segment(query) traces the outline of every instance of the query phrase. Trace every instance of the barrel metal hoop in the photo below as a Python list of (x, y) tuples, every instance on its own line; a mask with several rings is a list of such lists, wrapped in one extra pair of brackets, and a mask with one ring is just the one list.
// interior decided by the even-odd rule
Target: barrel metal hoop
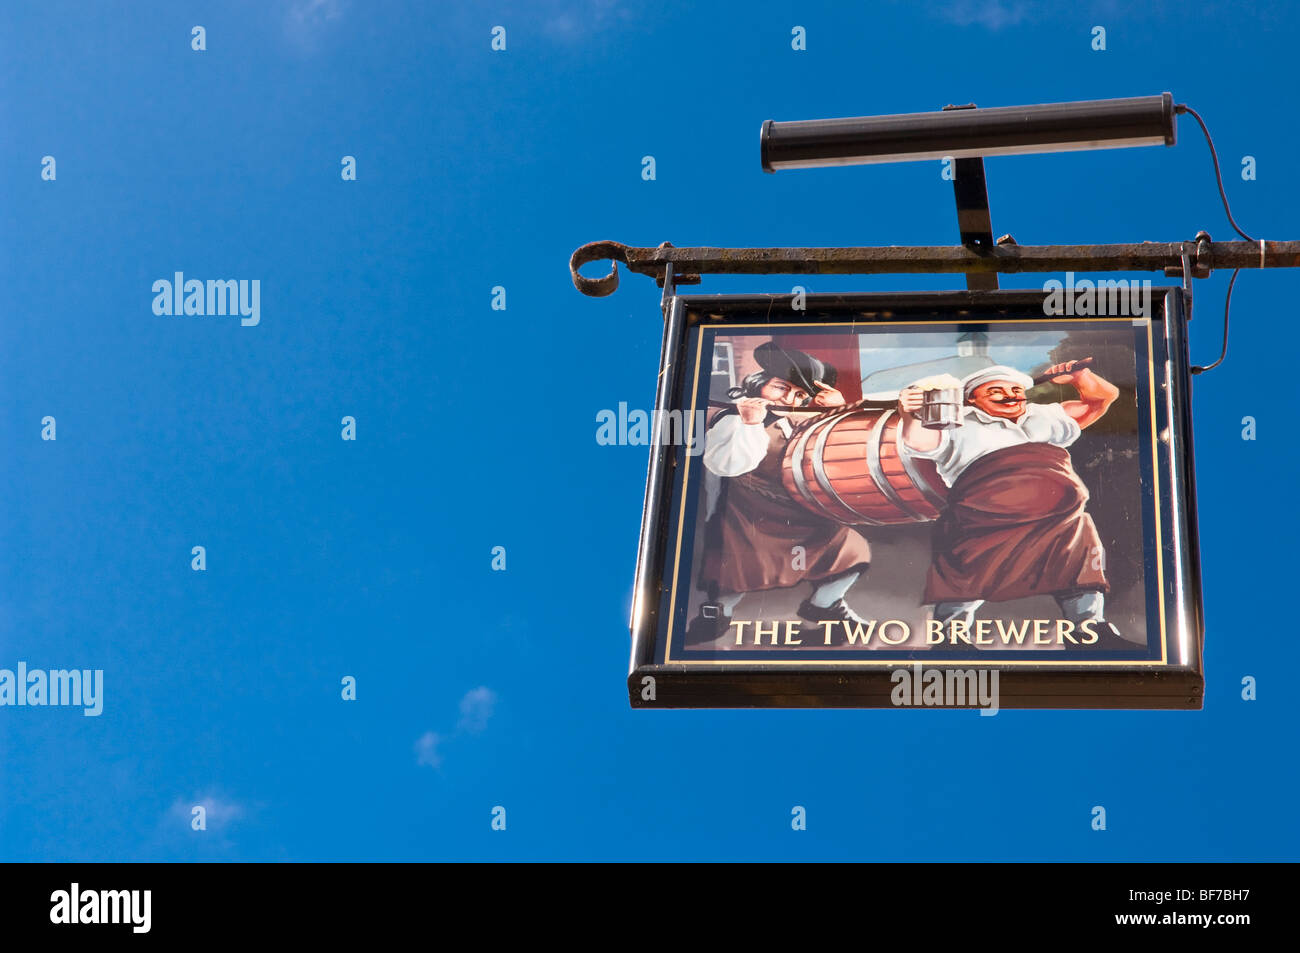
[(933, 488), (917, 469), (910, 450), (903, 439), (903, 427), (900, 420), (900, 424), (896, 429), (896, 444), (897, 452), (910, 479), (927, 501), (937, 509), (941, 511), (946, 507), (946, 501)]
[(885, 525), (883, 522), (861, 513), (845, 501), (834, 488), (825, 470), (823, 453), (825, 443), (834, 423), (845, 420), (852, 416), (851, 413), (840, 417), (831, 417), (826, 419), (833, 424), (825, 428), (819, 436), (812, 455), (813, 470), (820, 486), (834, 501), (862, 522), (869, 525)]
[(796, 487), (803, 499), (816, 507), (831, 518), (838, 519), (822, 502), (813, 495), (807, 485), (803, 469), (803, 462), (806, 444), (814, 431), (828, 421), (824, 420), (813, 424), (797, 439), (796, 444), (792, 453), (791, 474)]
[(867, 459), (868, 472), (883, 495), (905, 515), (915, 522), (929, 522), (926, 518), (917, 512), (904, 501), (881, 470), (880, 455), (884, 431), (895, 411), (889, 409), (881, 416), (868, 440)]

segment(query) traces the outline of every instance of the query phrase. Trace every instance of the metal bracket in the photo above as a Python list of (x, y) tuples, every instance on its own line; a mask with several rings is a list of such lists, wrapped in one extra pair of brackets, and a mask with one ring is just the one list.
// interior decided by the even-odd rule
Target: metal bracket
[(658, 280), (662, 288), (661, 305), (661, 309), (664, 319), (667, 320), (672, 299), (675, 295), (676, 291), (673, 273), (673, 268), (670, 266), (665, 268), (662, 277)]
[[(980, 255), (991, 254), (994, 244), (984, 162), (981, 156), (955, 159), (953, 182), (961, 244)], [(998, 290), (999, 284), (997, 272), (967, 272), (966, 277), (967, 290)], [(959, 106), (949, 105), (944, 107), (944, 111), (973, 109), (977, 107), (973, 103)]]
[(1214, 266), (1214, 256), (1212, 240), (1208, 232), (1200, 230), (1191, 242), (1181, 243), (1180, 266), (1166, 266), (1163, 271), (1167, 277), (1181, 277), (1185, 300), (1185, 310), (1186, 320), (1190, 322), (1192, 315), (1193, 291), (1192, 284), (1194, 279), (1203, 279), (1209, 276)]
[(1181, 256), (1182, 262), (1181, 268), (1183, 281), (1182, 286), (1185, 299), (1185, 319), (1190, 322), (1192, 314), (1192, 300), (1193, 296), (1192, 281), (1196, 271), (1193, 255), (1185, 251)]
[[(662, 274), (656, 276), (656, 282), (662, 288), (666, 288), (671, 284), (699, 284), (701, 280), (700, 274), (678, 274), (670, 262), (665, 268)], [(657, 248), (662, 249), (669, 249), (673, 247), (670, 242), (663, 242)]]
[(1214, 267), (1214, 254), (1212, 240), (1208, 232), (1200, 230), (1192, 241), (1182, 243), (1181, 266), (1166, 266), (1163, 271), (1167, 277), (1184, 277), (1184, 288), (1190, 292), (1190, 278), (1208, 278)]
[[(981, 255), (991, 254), (994, 244), (983, 158), (960, 158), (955, 161), (954, 191), (960, 235), (962, 245)], [(999, 286), (997, 272), (968, 272), (966, 276), (967, 290), (997, 290)]]

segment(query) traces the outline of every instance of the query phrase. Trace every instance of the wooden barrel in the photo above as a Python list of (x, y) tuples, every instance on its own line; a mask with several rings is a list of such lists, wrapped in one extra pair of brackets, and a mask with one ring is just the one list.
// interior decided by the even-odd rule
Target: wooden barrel
[(875, 409), (853, 406), (814, 419), (796, 431), (786, 447), (782, 482), (793, 499), (812, 512), (848, 525), (880, 525), (930, 521), (938, 518), (948, 492), (932, 461), (914, 457), (901, 440), (900, 416), (895, 409)]

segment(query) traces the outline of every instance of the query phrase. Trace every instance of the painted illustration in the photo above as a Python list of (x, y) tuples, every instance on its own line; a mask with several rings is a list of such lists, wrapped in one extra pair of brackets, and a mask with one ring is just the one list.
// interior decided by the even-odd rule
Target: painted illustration
[[(870, 564), (870, 548), (865, 538), (854, 529), (801, 508), (784, 489), (782, 472), (786, 446), (799, 422), (845, 404), (845, 397), (834, 386), (839, 374), (834, 367), (799, 350), (770, 341), (756, 347), (752, 357), (759, 367), (727, 392), (734, 402), (715, 416), (707, 431), (703, 464), (707, 468), (711, 501), (705, 530), (706, 546), (699, 580), (709, 599), (701, 605), (691, 633), (698, 638), (716, 637), (728, 628), (734, 611), (747, 593), (794, 586), (807, 579), (812, 585), (811, 593), (795, 610), (801, 618), (814, 622), (828, 619), (861, 621), (843, 598)], [(795, 546), (802, 548), (802, 558), (789, 558)]]
[[(1000, 364), (971, 373), (950, 390), (910, 385), (900, 393), (901, 439), (913, 456), (933, 461), (949, 491), (932, 539), (932, 557), (923, 600), (934, 605), (934, 617), (949, 631), (956, 620), (968, 631), (976, 612), (985, 601), (1001, 602), (1036, 594), (1052, 594), (1067, 622), (1096, 622), (1106, 646), (1127, 648), (1114, 626), (1103, 619), (1104, 595), (1109, 589), (1103, 566), (1104, 547), (1087, 509), (1088, 489), (1073, 469), (1068, 449), (1119, 397), (1118, 389), (1077, 360), (1047, 367), (1044, 379), (1076, 388), (1079, 399), (1053, 403), (1028, 403), (1027, 394), (1037, 383), (1028, 374)], [(926, 402), (937, 396), (951, 404), (952, 412), (935, 423), (927, 419)]]
[(1146, 554), (1153, 541), (1142, 515), (1143, 460), (1154, 438), (1149, 409), (1142, 328), (1131, 322), (1078, 322), (943, 326), (935, 322), (861, 328), (792, 326), (787, 332), (710, 330), (701, 343), (700, 402), (708, 411), (702, 455), (688, 472), (683, 524), (688, 540), (671, 571), (680, 582), (680, 604), (673, 607), (679, 658), (856, 656), (878, 652), (918, 659), (988, 652), (1036, 653), (1054, 658), (1158, 658), (1161, 638)]

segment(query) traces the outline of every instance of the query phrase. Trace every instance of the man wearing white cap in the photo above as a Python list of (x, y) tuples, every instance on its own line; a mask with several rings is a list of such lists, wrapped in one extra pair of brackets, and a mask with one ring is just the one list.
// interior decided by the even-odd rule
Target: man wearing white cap
[(1055, 595), (1065, 618), (1077, 623), (1088, 620), (1098, 623), (1099, 642), (1117, 648), (1118, 631), (1103, 621), (1104, 595), (1110, 588), (1104, 572), (1100, 536), (1085, 508), (1090, 494), (1074, 470), (1067, 449), (1120, 395), (1116, 387), (1073, 360), (1051, 366), (1046, 373), (1054, 383), (1072, 383), (1080, 399), (1050, 404), (1027, 403), (1026, 391), (1034, 385), (1032, 377), (1007, 366), (993, 366), (971, 374), (961, 381), (964, 403), (959, 427), (948, 430), (926, 429), (918, 418), (924, 395), (918, 387), (904, 388), (898, 401), (903, 439), (913, 456), (932, 460), (950, 491), (945, 509), (935, 527), (932, 559), (923, 601), (935, 604), (934, 617), (946, 626), (955, 619), (970, 624), (979, 605), (1043, 594)]

